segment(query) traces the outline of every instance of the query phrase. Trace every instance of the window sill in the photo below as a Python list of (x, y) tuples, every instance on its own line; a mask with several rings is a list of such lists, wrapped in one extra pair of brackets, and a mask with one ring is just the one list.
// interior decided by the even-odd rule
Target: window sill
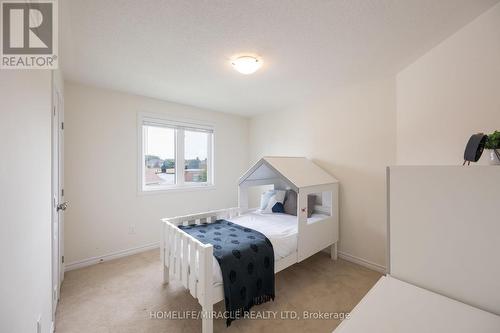
[(138, 195), (142, 196), (145, 195), (157, 195), (173, 193), (185, 192), (189, 192), (209, 190), (215, 190), (217, 186), (213, 185), (190, 185), (179, 187), (160, 187), (152, 189), (143, 189), (139, 190)]

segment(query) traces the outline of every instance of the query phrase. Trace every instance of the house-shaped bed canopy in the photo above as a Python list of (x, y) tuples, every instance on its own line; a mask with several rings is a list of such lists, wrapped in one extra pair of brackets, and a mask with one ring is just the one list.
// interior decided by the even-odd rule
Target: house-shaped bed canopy
[(268, 180), (272, 181), (279, 179), (286, 183), (292, 189), (298, 192), (300, 188), (338, 183), (338, 180), (336, 179), (310, 160), (304, 157), (263, 157), (242, 176), (239, 181), (240, 186), (246, 183), (252, 184), (259, 183), (264, 183)]
[[(249, 188), (264, 185), (273, 185), (275, 189), (285, 190), (290, 189), (297, 192), (298, 248), (298, 261), (307, 257), (330, 245), (335, 244), (338, 240), (338, 180), (329, 174), (312, 161), (304, 157), (263, 157), (250, 168), (239, 180), (239, 207), (244, 211), (249, 211)], [(307, 215), (308, 207), (308, 198), (311, 194), (316, 196), (316, 202), (314, 208), (314, 212), (321, 215), (321, 219), (310, 220)], [(336, 257), (336, 249), (332, 249), (332, 254), (335, 250)]]

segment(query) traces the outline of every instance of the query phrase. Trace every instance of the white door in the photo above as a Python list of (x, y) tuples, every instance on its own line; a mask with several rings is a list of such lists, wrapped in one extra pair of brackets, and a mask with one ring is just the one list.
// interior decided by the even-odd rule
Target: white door
[(63, 117), (62, 96), (56, 87), (54, 87), (53, 98), (52, 123), (52, 229), (52, 307), (53, 321), (55, 321), (55, 314), (60, 292), (60, 287), (63, 277), (64, 272), (63, 263), (63, 225), (64, 211), (67, 205), (64, 201), (63, 178), (63, 122)]

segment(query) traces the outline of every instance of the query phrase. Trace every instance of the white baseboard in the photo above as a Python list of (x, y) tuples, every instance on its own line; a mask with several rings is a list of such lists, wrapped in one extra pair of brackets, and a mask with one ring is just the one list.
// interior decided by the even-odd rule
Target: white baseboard
[(137, 247), (124, 250), (113, 252), (105, 255), (93, 257), (77, 261), (71, 263), (65, 264), (65, 272), (80, 268), (89, 266), (103, 262), (119, 258), (124, 257), (143, 252), (157, 248), (159, 248), (160, 244), (159, 242), (155, 242), (147, 245)]
[[(159, 242), (156, 242), (142, 246), (114, 252), (101, 256), (97, 256), (66, 264), (65, 265), (64, 270), (65, 272), (89, 266), (103, 262), (119, 258), (124, 257), (143, 252), (157, 248), (159, 248)], [(365, 259), (354, 256), (345, 252), (339, 251), (338, 256), (343, 259), (373, 270), (386, 274), (386, 267), (382, 265), (369, 261)], [(329, 248), (322, 250), (325, 252), (329, 253)]]
[(386, 267), (382, 265), (375, 263), (372, 262), (362, 258), (357, 257), (347, 253), (339, 251), (338, 254), (339, 257), (347, 261), (349, 261), (362, 266), (381, 273), (386, 273)]

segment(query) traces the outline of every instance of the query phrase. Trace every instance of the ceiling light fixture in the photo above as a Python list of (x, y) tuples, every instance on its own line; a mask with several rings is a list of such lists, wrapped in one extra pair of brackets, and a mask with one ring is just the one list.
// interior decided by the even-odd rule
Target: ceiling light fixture
[(262, 65), (262, 60), (258, 58), (253, 56), (246, 55), (244, 56), (240, 56), (231, 61), (231, 63), (234, 69), (240, 73), (246, 75), (251, 74), (257, 71)]

